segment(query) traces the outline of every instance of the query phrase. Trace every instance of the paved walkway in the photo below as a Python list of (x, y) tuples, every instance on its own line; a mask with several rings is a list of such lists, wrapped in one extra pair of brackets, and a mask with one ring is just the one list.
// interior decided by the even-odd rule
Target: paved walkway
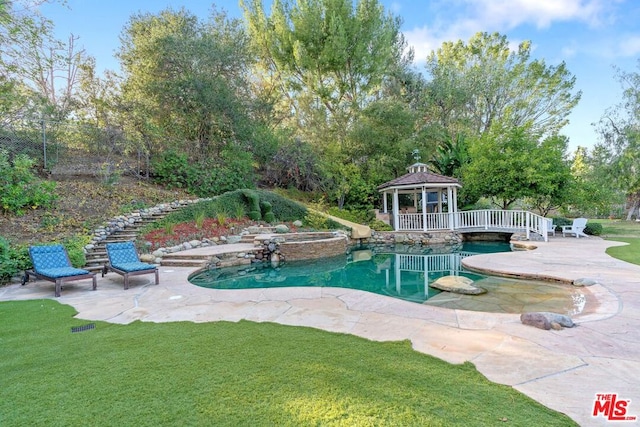
[[(98, 291), (90, 292), (90, 281), (73, 282), (65, 286), (58, 302), (75, 307), (80, 318), (126, 324), (136, 320), (159, 322), (187, 320), (197, 322), (246, 320), (313, 327), (329, 331), (348, 333), (378, 341), (410, 339), (415, 350), (436, 356), (452, 363), (470, 361), (491, 381), (512, 386), (546, 406), (565, 413), (582, 425), (612, 425), (602, 417), (592, 417), (595, 395), (599, 393), (618, 393), (618, 399), (630, 400), (627, 415), (640, 416), (640, 267), (614, 259), (605, 254), (605, 249), (617, 243), (594, 238), (568, 238), (556, 237), (547, 242), (534, 243), (539, 247), (532, 251), (480, 255), (465, 259), (465, 265), (490, 271), (522, 275), (537, 275), (559, 280), (571, 281), (580, 278), (595, 278), (601, 283), (588, 289), (601, 302), (573, 318), (579, 326), (559, 331), (545, 331), (521, 324), (518, 315), (485, 313), (426, 306), (359, 291), (333, 288), (298, 288), (235, 290), (215, 290), (196, 287), (186, 280), (193, 269), (162, 267), (159, 286), (152, 285), (152, 275), (132, 277), (130, 290), (124, 291), (122, 278), (112, 273), (98, 280)], [(0, 288), (0, 301), (46, 298), (53, 298), (53, 283), (37, 281), (23, 287), (17, 284)]]

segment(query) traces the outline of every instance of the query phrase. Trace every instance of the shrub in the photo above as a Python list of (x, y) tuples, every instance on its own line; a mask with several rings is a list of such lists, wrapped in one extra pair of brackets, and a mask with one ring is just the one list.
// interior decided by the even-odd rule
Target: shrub
[(12, 277), (18, 273), (19, 269), (18, 262), (13, 255), (11, 249), (9, 242), (4, 238), (0, 236), (0, 284), (3, 284), (9, 281)]
[(573, 221), (574, 220), (563, 217), (554, 217), (553, 219), (553, 223), (556, 227), (557, 230), (561, 229), (562, 226), (572, 225)]
[(184, 188), (189, 192), (202, 197), (211, 197), (234, 189), (254, 187), (255, 175), (253, 170), (251, 153), (225, 150), (216, 161), (209, 159), (195, 163), (184, 154), (169, 150), (165, 152), (158, 158), (154, 159), (152, 166), (154, 180), (169, 187)]
[(374, 220), (369, 223), (369, 225), (373, 230), (378, 231), (393, 231), (393, 227), (390, 225), (380, 220)]
[(601, 223), (587, 223), (587, 225), (585, 229), (585, 233), (591, 235), (597, 236), (601, 235), (603, 231), (603, 227)]
[(270, 202), (266, 201), (261, 201), (260, 203), (260, 207), (262, 215), (262, 216), (267, 223), (274, 223), (275, 221), (275, 216), (273, 212), (272, 211), (272, 205)]
[(328, 228), (328, 218), (323, 215), (319, 212), (314, 210), (310, 210), (307, 214), (304, 219), (305, 224), (311, 228), (315, 230), (324, 230)]
[(86, 264), (86, 256), (84, 250), (84, 246), (90, 242), (90, 236), (75, 236), (70, 238), (66, 239), (62, 242), (63, 245), (66, 249), (70, 260), (72, 265), (77, 268), (80, 268)]
[(255, 191), (247, 189), (245, 189), (244, 191), (243, 189), (243, 194), (247, 201), (249, 206), (250, 211), (259, 211), (260, 209), (260, 199), (258, 195)]
[(268, 202), (272, 205), (272, 211), (277, 221), (291, 222), (297, 220), (303, 220), (307, 214), (307, 209), (304, 205), (284, 197), (273, 192), (262, 190), (254, 190), (259, 196), (260, 200)]
[(327, 210), (329, 214), (355, 223), (362, 224), (370, 224), (375, 218), (372, 210), (362, 210), (340, 209), (336, 207), (332, 207)]
[(8, 150), (0, 149), (0, 210), (4, 212), (19, 215), (25, 214), (25, 208), (29, 207), (33, 209), (40, 207), (46, 208), (51, 207), (57, 198), (55, 191), (55, 183), (39, 179), (32, 171), (35, 164), (34, 160), (23, 154), (16, 155), (12, 163), (9, 159)]

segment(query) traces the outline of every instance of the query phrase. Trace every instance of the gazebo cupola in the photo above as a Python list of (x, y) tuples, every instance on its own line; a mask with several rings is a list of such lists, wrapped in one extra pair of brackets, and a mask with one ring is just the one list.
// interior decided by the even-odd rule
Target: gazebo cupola
[[(457, 190), (462, 187), (457, 179), (445, 176), (431, 172), (425, 163), (415, 163), (408, 167), (408, 173), (402, 176), (383, 184), (378, 187), (383, 196), (383, 206), (381, 218), (391, 224), (396, 231), (409, 230), (416, 231), (432, 229), (433, 221), (439, 222), (438, 216), (457, 212)], [(392, 203), (389, 208), (389, 198)]]

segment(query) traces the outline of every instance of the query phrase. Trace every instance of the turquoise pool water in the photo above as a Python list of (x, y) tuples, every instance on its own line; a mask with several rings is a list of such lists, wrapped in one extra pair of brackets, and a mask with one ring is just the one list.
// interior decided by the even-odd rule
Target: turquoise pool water
[(487, 277), (462, 269), (461, 259), (474, 254), (511, 251), (509, 243), (486, 242), (478, 243), (466, 243), (455, 252), (445, 249), (426, 248), (418, 252), (403, 247), (387, 248), (354, 247), (347, 255), (313, 261), (288, 262), (275, 268), (263, 263), (247, 266), (205, 270), (190, 277), (190, 282), (201, 287), (220, 289), (241, 289), (283, 287), (335, 287), (361, 290), (419, 303), (423, 303), (441, 292), (429, 287), (429, 283), (443, 276), (454, 275), (462, 275), (476, 281)]

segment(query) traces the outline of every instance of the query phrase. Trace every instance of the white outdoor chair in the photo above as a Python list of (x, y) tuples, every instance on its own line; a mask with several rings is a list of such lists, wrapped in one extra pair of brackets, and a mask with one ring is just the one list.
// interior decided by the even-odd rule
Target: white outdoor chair
[(545, 218), (547, 222), (547, 234), (551, 234), (551, 235), (555, 236), (555, 233), (556, 227), (553, 222), (553, 219), (551, 218)]
[(587, 218), (576, 218), (571, 225), (562, 226), (562, 233), (564, 238), (568, 234), (574, 234), (578, 239), (580, 236), (587, 237), (587, 236), (584, 232), (587, 222)]

